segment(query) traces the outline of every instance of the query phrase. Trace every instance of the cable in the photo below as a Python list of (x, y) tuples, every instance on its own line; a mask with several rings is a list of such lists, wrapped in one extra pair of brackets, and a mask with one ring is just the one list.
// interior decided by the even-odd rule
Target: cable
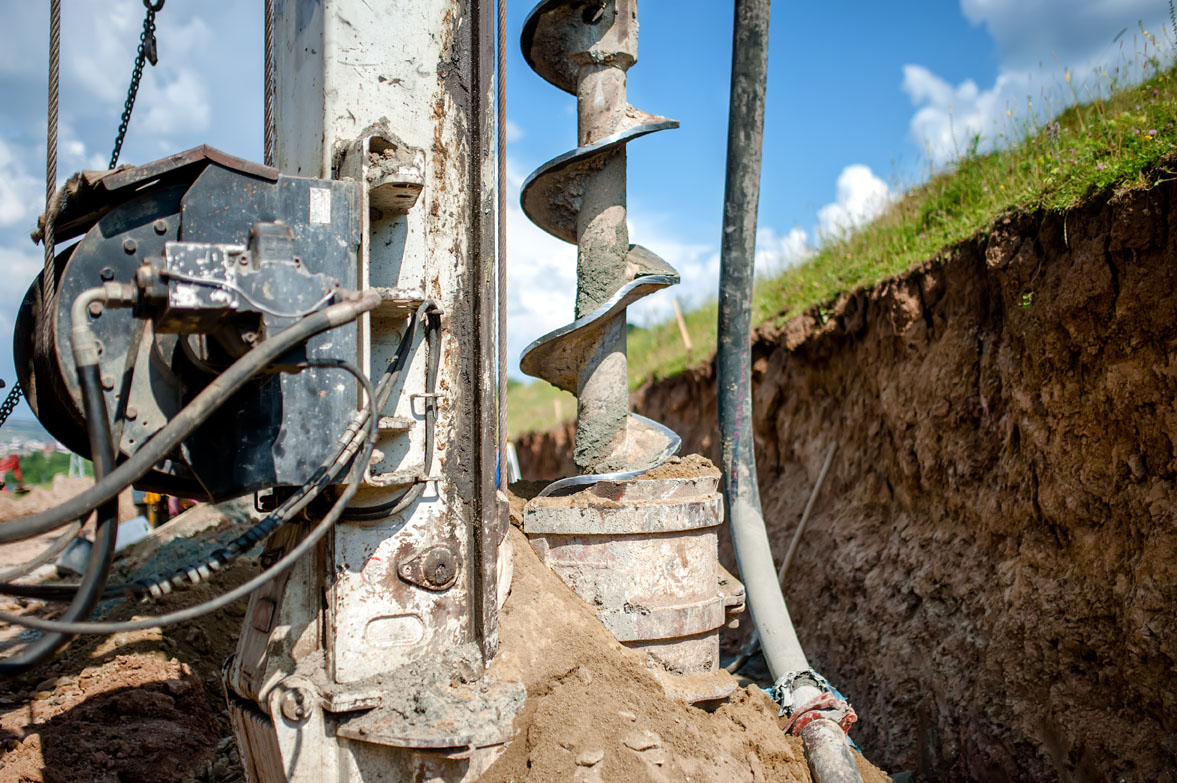
[[(420, 324), (419, 317), (422, 313), (427, 324), (426, 339), (429, 365), (427, 369), (426, 388), (426, 426), (423, 470), (427, 477), (431, 468), (434, 446), (434, 433), (436, 413), (435, 391), (440, 357), (440, 347), (437, 343), (437, 333), (440, 327), (440, 315), (431, 303), (425, 302), (418, 311), (418, 319), (413, 323)], [(343, 517), (349, 521), (365, 522), (385, 519), (401, 512), (419, 499), (424, 490), (424, 482), (420, 480), (407, 489), (398, 498), (381, 504), (348, 509)], [(380, 404), (382, 408), (391, 390), (390, 384)], [(406, 337), (402, 336), (402, 346), (398, 347), (399, 353)], [(398, 356), (399, 363), (407, 356)]]
[[(377, 432), (377, 417), (371, 409), (364, 446), (359, 458), (353, 462), (347, 478), (347, 487), (321, 521), (315, 525), (305, 537), (271, 567), (252, 579), (209, 601), (159, 616), (126, 622), (65, 622), (0, 613), (0, 621), (43, 630), (77, 634), (109, 634), (172, 625), (190, 620), (224, 607), (248, 595), (262, 585), (280, 575), (321, 540), (342, 515), (347, 504), (358, 490), (362, 476), (376, 442)], [(374, 397), (368, 396), (370, 406)]]
[[(250, 550), (284, 524), (290, 521), (308, 505), (316, 499), (322, 491), (334, 481), (355, 455), (356, 448), (363, 439), (359, 428), (367, 417), (357, 414), (337, 442), (335, 450), (314, 472), (305, 484), (271, 514), (225, 546), (193, 563), (168, 574), (159, 574), (139, 580), (133, 585), (126, 586), (136, 595), (148, 594), (158, 597), (184, 584), (198, 584), (229, 563)], [(305, 366), (329, 369), (342, 369), (352, 374), (365, 392), (365, 407), (371, 414), (375, 409), (374, 401), (376, 397), (370, 382), (352, 363), (342, 360), (306, 362)]]
[[(184, 584), (198, 584), (253, 547), (295, 516), (330, 484), (355, 453), (354, 444), (363, 439), (360, 428), (367, 417), (357, 412), (338, 440), (332, 454), (320, 464), (305, 484), (278, 508), (223, 547), (179, 569), (142, 578), (133, 583), (107, 586), (103, 598), (154, 596), (159, 597)], [(0, 584), (0, 594), (48, 600), (69, 600), (78, 589), (79, 585), (32, 585)], [(352, 374), (365, 390), (368, 399), (364, 412), (373, 408), (370, 382), (353, 364), (343, 361), (311, 361), (304, 366), (331, 369), (342, 369)]]
[(64, 532), (40, 553), (31, 559), (21, 564), (0, 571), (0, 583), (5, 583), (21, 577), (50, 562), (66, 549), (81, 529), (83, 525), (81, 521), (75, 521)]
[[(114, 558), (118, 528), (118, 499), (105, 502), (99, 510), (95, 544), (91, 549), (85, 575), (63, 617), (65, 624), (89, 616), (101, 600)], [(114, 465), (114, 450), (98, 367), (95, 363), (78, 366), (78, 373), (87, 419), (87, 424), (96, 477), (105, 475)], [(22, 674), (49, 658), (68, 642), (72, 634), (59, 627), (41, 629), (48, 631), (17, 654), (0, 661), (0, 675), (9, 676)]]
[(295, 346), (318, 333), (355, 320), (361, 314), (375, 308), (382, 301), (375, 291), (365, 291), (354, 300), (334, 304), (301, 320), (262, 342), (239, 359), (206, 387), (166, 425), (121, 465), (83, 492), (52, 509), (0, 524), (0, 543), (26, 539), (59, 527), (87, 514), (100, 504), (113, 498), (124, 488), (144, 475), (202, 424), (212, 412), (227, 400), (251, 378)]
[(276, 310), (262, 302), (257, 301), (245, 290), (228, 281), (189, 275), (171, 270), (163, 269), (160, 273), (161, 278), (174, 280), (185, 283), (220, 288), (235, 293), (256, 309), (278, 318), (301, 318), (318, 310), (336, 294), (335, 290), (330, 291), (311, 306), (302, 310), (293, 312), (287, 312)]

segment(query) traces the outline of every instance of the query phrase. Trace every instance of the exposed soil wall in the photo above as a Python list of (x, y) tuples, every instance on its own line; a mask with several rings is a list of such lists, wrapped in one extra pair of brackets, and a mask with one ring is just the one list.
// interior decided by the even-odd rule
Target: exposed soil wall
[[(1177, 526), (1174, 491), (1177, 375), (1177, 233), (1171, 231), (1177, 187), (1168, 182), (1146, 192), (1099, 198), (1068, 215), (1013, 215), (991, 233), (870, 290), (858, 292), (754, 337), (754, 402), (761, 489), (777, 557), (782, 554), (831, 441), (840, 446), (799, 553), (786, 595), (812, 662), (851, 697), (862, 718), (854, 733), (867, 755), (885, 768), (916, 771), (925, 780), (1177, 781)], [(718, 461), (714, 371), (708, 366), (636, 391), (633, 407), (682, 433), (685, 452), (698, 451)], [(517, 445), (526, 479), (568, 473), (569, 430), (523, 438)]]

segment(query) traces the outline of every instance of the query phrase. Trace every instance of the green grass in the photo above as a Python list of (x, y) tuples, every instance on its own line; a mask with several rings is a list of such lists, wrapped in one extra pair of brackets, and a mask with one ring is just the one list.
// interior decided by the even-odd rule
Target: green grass
[(576, 412), (576, 398), (571, 394), (541, 381), (526, 383), (508, 380), (508, 437), (514, 439), (526, 433), (550, 429), (561, 423), (574, 419)]
[[(21, 470), (25, 486), (31, 487), (50, 483), (55, 475), (68, 472), (70, 459), (70, 454), (65, 452), (35, 452), (20, 456)], [(92, 464), (87, 459), (83, 464), (83, 473), (87, 476), (93, 476)], [(4, 477), (9, 483), (10, 489), (17, 486), (10, 473)]]
[[(1067, 73), (1064, 80), (1075, 101), (1088, 97), (1047, 122), (1032, 118), (1002, 134), (1020, 141), (994, 151), (982, 152), (982, 139), (975, 136), (950, 168), (907, 192), (873, 222), (845, 236), (827, 237), (813, 257), (779, 275), (758, 281), (754, 297), (756, 323), (781, 323), (815, 306), (819, 312), (844, 292), (873, 285), (943, 253), (946, 249), (986, 232), (1003, 216), (1016, 212), (1066, 212), (1100, 191), (1148, 188), (1174, 176), (1177, 163), (1177, 66), (1160, 62), (1158, 42), (1146, 33), (1145, 51), (1139, 56), (1147, 78), (1136, 86), (1122, 87), (1115, 72), (1093, 93), (1088, 87), (1082, 97)], [(651, 379), (670, 377), (711, 356), (716, 346), (716, 306), (713, 302), (683, 315), (694, 347), (688, 353), (674, 319), (647, 329), (631, 329), (628, 346), (631, 389)], [(539, 382), (516, 386), (508, 404), (513, 435), (546, 428), (555, 422), (543, 419), (544, 407), (528, 404), (549, 394)], [(566, 419), (574, 410), (574, 405), (564, 405)]]

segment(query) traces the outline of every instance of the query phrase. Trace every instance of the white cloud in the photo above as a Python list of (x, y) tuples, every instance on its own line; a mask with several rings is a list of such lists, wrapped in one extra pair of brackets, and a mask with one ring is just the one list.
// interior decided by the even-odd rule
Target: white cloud
[[(518, 204), (518, 193), (523, 177), (510, 159), (508, 163), (508, 351), (510, 372), (517, 377), (519, 356), (529, 342), (572, 321), (576, 290), (576, 248), (547, 234), (529, 221)], [(685, 309), (698, 306), (717, 297), (720, 263), (718, 246), (683, 242), (675, 236), (670, 217), (639, 214), (631, 210), (629, 217), (630, 240), (660, 255), (680, 273), (682, 283), (641, 300), (628, 310), (627, 320), (646, 327), (672, 318), (675, 297)], [(861, 225), (877, 216), (894, 197), (887, 184), (863, 164), (847, 165), (836, 182), (836, 200), (819, 210), (818, 236), (832, 235)], [(756, 264), (758, 275), (772, 276), (806, 260), (815, 253), (810, 233), (798, 226), (783, 234), (766, 225), (757, 231)]]
[(144, 104), (147, 109), (141, 119), (141, 131), (145, 134), (167, 136), (184, 131), (203, 131), (209, 126), (210, 108), (207, 91), (202, 81), (191, 69), (182, 68), (173, 80), (168, 81), (144, 78), (142, 94)]
[(24, 156), (0, 139), (0, 226), (12, 226), (28, 221), (31, 216), (39, 213), (43, 202), (44, 185), (40, 180), (29, 173), (25, 165)]
[(511, 373), (517, 375), (518, 363), (523, 349), (535, 339), (573, 320), (576, 285), (576, 248), (546, 233), (527, 218), (519, 204), (519, 192), (524, 176), (508, 158), (507, 231), (508, 262), (507, 267), (508, 362)]
[(799, 227), (795, 227), (783, 236), (771, 227), (762, 227), (757, 230), (756, 249), (756, 272), (759, 277), (773, 277), (811, 257), (815, 251), (810, 244), (810, 233)]
[(853, 164), (845, 167), (839, 176), (836, 185), (836, 200), (818, 210), (818, 238), (840, 236), (872, 220), (880, 214), (894, 198), (889, 186), (867, 166), (862, 164)]
[[(1155, 0), (1104, 0), (1078, 3), (1073, 0), (961, 0), (962, 13), (975, 25), (984, 25), (993, 37), (999, 60), (998, 74), (991, 86), (983, 88), (970, 79), (954, 85), (918, 63), (904, 66), (902, 87), (917, 108), (910, 124), (910, 134), (935, 166), (943, 165), (967, 152), (974, 138), (979, 137), (979, 149), (987, 150), (1019, 137), (1026, 122), (1042, 123), (1078, 99), (1085, 102), (1105, 93), (1113, 77), (1122, 83), (1138, 79), (1147, 56), (1158, 53), (1153, 43), (1168, 46), (1163, 30), (1168, 20), (1168, 6)], [(1141, 24), (1154, 35), (1150, 42), (1140, 31)], [(1113, 41), (1121, 31), (1127, 31), (1118, 43)]]

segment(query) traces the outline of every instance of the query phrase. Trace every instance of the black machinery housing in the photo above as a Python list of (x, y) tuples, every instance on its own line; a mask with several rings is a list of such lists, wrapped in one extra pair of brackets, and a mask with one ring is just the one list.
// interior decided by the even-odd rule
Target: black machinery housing
[[(273, 169), (202, 147), (140, 167), (75, 175), (65, 187), (65, 198), (54, 224), (58, 242), (84, 235), (56, 257), (54, 301), (43, 324), (40, 275), (31, 285), (17, 319), (13, 348), (18, 376), (32, 410), (48, 431), (74, 452), (88, 454), (82, 399), (70, 346), (70, 307), (79, 293), (109, 281), (135, 283), (143, 265), (206, 279), (200, 286), (171, 283), (150, 318), (142, 310), (90, 308), (90, 323), (100, 342), (100, 366), (111, 429), (120, 460), (132, 454), (226, 366), (260, 340), (294, 322), (294, 317), (325, 303), (340, 289), (356, 289), (361, 200), (358, 183), (286, 176)], [(357, 404), (357, 388), (345, 373), (326, 368), (310, 368), (295, 372), (273, 372), (258, 377), (221, 406), (204, 425), (138, 483), (139, 488), (211, 500), (226, 499), (268, 487), (304, 485), (323, 458), (323, 445), (344, 430)], [(357, 326), (350, 324), (316, 336), (281, 365), (330, 360), (357, 361)]]

